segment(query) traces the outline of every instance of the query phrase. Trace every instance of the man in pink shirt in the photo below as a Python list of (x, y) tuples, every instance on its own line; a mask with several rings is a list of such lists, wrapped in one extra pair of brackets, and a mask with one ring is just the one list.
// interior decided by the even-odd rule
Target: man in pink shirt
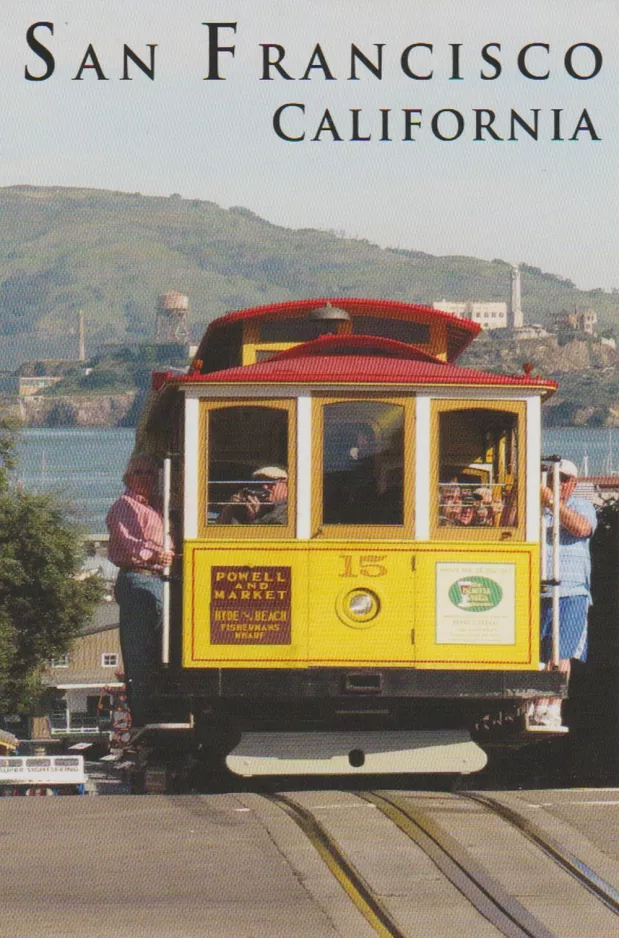
[(111, 507), (106, 520), (109, 533), (108, 555), (111, 562), (120, 568), (115, 587), (115, 597), (119, 607), (120, 638), (126, 677), (128, 698), (134, 726), (143, 726), (148, 720), (158, 667), (163, 589), (162, 576), (165, 567), (171, 564), (174, 556), (173, 551), (163, 550), (163, 521), (158, 502), (158, 474), (156, 461), (152, 457), (141, 455), (132, 457), (123, 477), (127, 490)]

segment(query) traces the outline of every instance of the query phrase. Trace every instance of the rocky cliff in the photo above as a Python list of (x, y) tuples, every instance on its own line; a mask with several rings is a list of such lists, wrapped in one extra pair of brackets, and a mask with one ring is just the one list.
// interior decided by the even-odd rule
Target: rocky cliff
[(61, 426), (110, 427), (134, 425), (138, 391), (127, 392), (105, 395), (40, 396), (36, 395), (14, 399), (10, 410), (27, 426)]
[[(533, 366), (533, 373), (558, 380), (559, 389), (544, 409), (545, 423), (557, 425), (619, 426), (619, 355), (615, 349), (593, 338), (582, 338), (565, 341), (553, 335), (537, 339), (519, 340), (511, 333), (500, 334), (483, 333), (458, 360), (459, 364), (487, 371), (511, 374), (522, 373), (523, 363), (528, 362)], [(0, 411), (17, 417), (26, 426), (77, 426), (100, 427), (135, 426), (146, 392), (146, 384), (139, 389), (101, 393), (46, 394), (20, 398), (0, 397)]]

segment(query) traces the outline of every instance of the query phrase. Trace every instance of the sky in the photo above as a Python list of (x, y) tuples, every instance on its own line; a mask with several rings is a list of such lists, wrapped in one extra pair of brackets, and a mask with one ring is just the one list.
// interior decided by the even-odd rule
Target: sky
[[(4, 0), (0, 53), (0, 185), (77, 186), (203, 199), (225, 207), (242, 206), (279, 226), (327, 229), (389, 247), (524, 263), (569, 279), (582, 289), (618, 288), (618, 112), (616, 103), (619, 14), (616, 0), (472, 0), (468, 4), (438, 0), (314, 0), (303, 5), (280, 0), (69, 0)], [(154, 43), (154, 80), (132, 62), (123, 81), (123, 48), (126, 44), (149, 67)], [(382, 43), (382, 78), (358, 61), (355, 81), (351, 79), (351, 47), (353, 43), (376, 67)], [(538, 108), (538, 141), (520, 127), (510, 134), (512, 109), (531, 126)], [(286, 69), (287, 79), (271, 66), (269, 80), (263, 79), (264, 44)], [(496, 140), (487, 129), (476, 139), (476, 110), (485, 123), (493, 110)], [(234, 51), (210, 55), (209, 37)], [(39, 52), (27, 43), (28, 27), (43, 22), (34, 32)], [(523, 64), (535, 78), (525, 76), (518, 66), (518, 57), (529, 44)], [(104, 81), (97, 72), (86, 52), (92, 44)], [(237, 23), (216, 32), (202, 23)], [(281, 107), (279, 136), (273, 118)], [(407, 109), (411, 139), (405, 141)], [(455, 46), (460, 62), (454, 73)]]

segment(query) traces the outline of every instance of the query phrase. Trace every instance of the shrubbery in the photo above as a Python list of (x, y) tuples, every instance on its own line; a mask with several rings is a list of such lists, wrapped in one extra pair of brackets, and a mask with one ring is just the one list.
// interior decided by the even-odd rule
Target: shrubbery
[(16, 428), (0, 417), (0, 712), (22, 712), (32, 704), (38, 692), (37, 674), (49, 659), (66, 653), (72, 639), (76, 637), (93, 612), (102, 592), (100, 580), (96, 577), (78, 580), (82, 559), (82, 544), (79, 532), (51, 496), (28, 494), (9, 484), (8, 470), (12, 467)]

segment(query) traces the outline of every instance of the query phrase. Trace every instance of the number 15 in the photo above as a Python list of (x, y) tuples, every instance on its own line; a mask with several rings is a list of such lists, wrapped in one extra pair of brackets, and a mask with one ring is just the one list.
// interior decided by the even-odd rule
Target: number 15
[(385, 555), (362, 555), (358, 557), (354, 555), (339, 555), (343, 562), (343, 572), (339, 573), (339, 577), (352, 578), (360, 576), (377, 577), (381, 577), (386, 575), (388, 571), (386, 566), (380, 562), (385, 559)]

